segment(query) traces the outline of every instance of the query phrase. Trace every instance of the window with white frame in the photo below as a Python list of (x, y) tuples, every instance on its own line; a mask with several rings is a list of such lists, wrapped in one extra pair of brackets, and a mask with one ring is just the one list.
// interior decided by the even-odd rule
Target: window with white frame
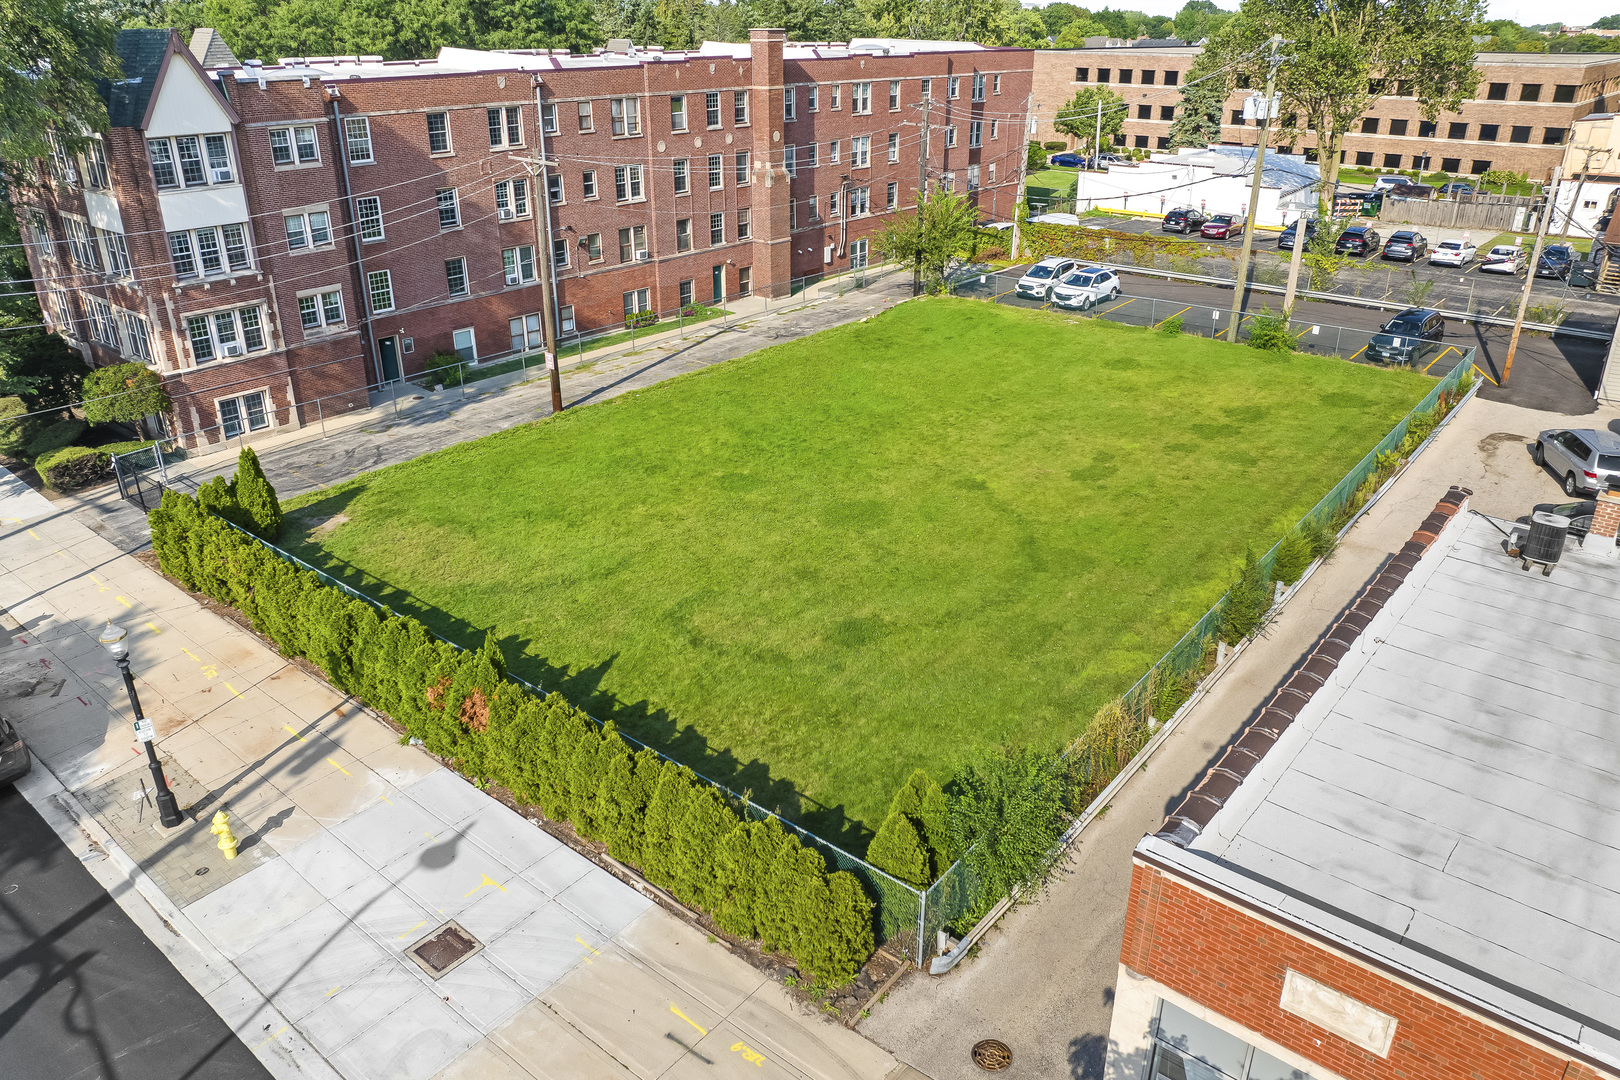
[(426, 114), (426, 122), (430, 154), (437, 155), (451, 153), (450, 132), (448, 126), (448, 114), (444, 112), (432, 112)]
[(951, 76), (947, 78), (947, 98), (953, 100), (959, 97), (959, 76)]
[(931, 96), (932, 78), (924, 78), (920, 80), (920, 95), (923, 100), (930, 100)]
[(84, 157), (85, 187), (98, 189), (107, 189), (110, 185), (104, 146), (99, 138), (93, 138), (86, 147)]
[(840, 161), (840, 144), (839, 140), (830, 140), (827, 145), (829, 165), (837, 165)]
[(999, 73), (992, 76), (992, 95), (999, 95), (1001, 92), (1001, 87), (1002, 77)]
[(246, 307), (215, 312), (210, 314), (187, 316), (185, 320), (187, 339), (190, 345), (194, 362), (199, 365), (217, 359), (230, 358), (265, 349), (267, 345), (263, 327), (262, 309), (255, 305)]
[(734, 160), (734, 181), (736, 185), (741, 186), (749, 184), (750, 180), (750, 154), (746, 151), (735, 153)]
[(626, 322), (638, 314), (650, 311), (650, 289), (644, 288), (623, 293), (623, 308)]
[(123, 233), (97, 229), (97, 235), (100, 242), (107, 274), (116, 277), (128, 277), (131, 273), (131, 265), (125, 237)]
[(887, 159), (889, 163), (896, 163), (899, 159), (899, 134), (890, 132), (888, 136)]
[(679, 158), (672, 161), (674, 193), (678, 195), (689, 194), (689, 159)]
[(554, 268), (561, 269), (567, 268), (569, 264), (569, 253), (568, 242), (566, 238), (554, 238), (552, 242), (553, 251), (552, 252)]
[(970, 164), (967, 171), (967, 187), (969, 191), (976, 190), (980, 185), (980, 164)]
[(749, 92), (745, 90), (733, 91), (733, 109), (734, 125), (739, 126), (749, 125)]
[(153, 358), (150, 328), (145, 317), (129, 312), (119, 312), (118, 317), (124, 340), (124, 353), (139, 362), (150, 363)]
[(247, 431), (261, 430), (269, 426), (270, 422), (266, 402), (267, 393), (261, 390), (231, 398), (220, 399), (217, 403), (222, 432), (226, 439), (237, 437)]
[(693, 244), (691, 219), (687, 218), (676, 219), (675, 225), (676, 243), (677, 252), (684, 252), (692, 250)]
[(77, 182), (77, 171), (73, 156), (69, 154), (56, 133), (52, 130), (46, 130), (46, 136), (51, 155), (50, 159), (52, 175), (59, 181), (70, 184)]
[[(525, 217), (529, 216), (528, 182), (525, 177), (509, 180), (499, 181), (494, 185), (495, 203), (499, 220), (505, 220), (517, 217)], [(559, 178), (558, 198), (553, 201), (560, 201), (560, 175)]]
[(527, 315), (509, 319), (510, 347), (514, 352), (543, 347), (543, 339), (542, 316), (538, 313), (531, 313)]
[(56, 333), (68, 337), (76, 337), (73, 311), (68, 293), (62, 289), (53, 289), (47, 295), (46, 313)]
[(356, 215), (360, 237), (363, 242), (379, 241), (385, 238), (380, 196), (368, 196), (356, 199)]
[(982, 121), (975, 120), (970, 122), (970, 137), (969, 146), (970, 148), (982, 146)]
[(615, 186), (616, 202), (632, 202), (644, 200), (643, 175), (643, 166), (639, 165), (615, 166)]
[(306, 213), (283, 215), (289, 251), (326, 247), (333, 245), (333, 240), (328, 211), (311, 211)]
[(869, 213), (869, 187), (860, 187), (850, 190), (849, 207), (850, 216), (855, 217), (863, 216)]
[(551, 205), (562, 205), (565, 201), (564, 195), (563, 178), (561, 174), (548, 174), (547, 180), (548, 186), (548, 198)]
[(436, 190), (436, 202), (439, 227), (443, 230), (455, 229), (460, 227), (459, 207), (457, 193), (457, 189), (453, 188)]
[(519, 147), (524, 144), (521, 119), (521, 107), (516, 106), (486, 108), (486, 115), (490, 148), (511, 147)]
[(808, 112), (818, 112), (819, 89), (818, 85), (813, 84), (806, 87), (806, 103)]
[(784, 165), (786, 173), (789, 177), (793, 177), (797, 175), (797, 147), (791, 144), (785, 148), (784, 157)]
[(671, 117), (671, 129), (676, 132), (682, 132), (687, 130), (687, 112), (685, 95), (672, 95), (670, 99)]
[(723, 187), (723, 156), (719, 154), (708, 155), (707, 163), (708, 169), (708, 186), (710, 190), (717, 190)]
[(891, 80), (889, 83), (889, 102), (888, 107), (890, 111), (898, 111), (900, 107), (901, 80)]
[(706, 125), (709, 129), (721, 127), (721, 114), (720, 93), (716, 91), (710, 91), (705, 94)]
[(582, 174), (582, 198), (589, 200), (598, 198), (596, 179), (596, 172), (592, 170), (585, 170)]
[(695, 297), (695, 283), (691, 278), (680, 282), (678, 288), (678, 294), (679, 304), (683, 310), (693, 305)]
[(948, 148), (955, 147), (957, 142), (956, 135), (956, 125), (946, 125), (946, 135), (945, 146)]
[(749, 208), (742, 208), (737, 211), (737, 225), (736, 236), (739, 241), (749, 239), (751, 234), (751, 212)]
[(838, 82), (830, 85), (830, 110), (839, 110), (841, 107), (841, 92), (842, 86)]
[(816, 168), (818, 164), (818, 144), (813, 142), (802, 147), (801, 149), (805, 158), (804, 167), (812, 169)]
[(298, 294), (298, 301), (301, 327), (306, 333), (343, 325), (345, 320), (340, 289), (331, 288)]
[(639, 112), (639, 98), (632, 97), (611, 98), (612, 133), (614, 137), (628, 137), (640, 135)]
[(852, 241), (849, 246), (849, 256), (851, 269), (864, 269), (868, 264), (868, 251), (869, 245), (866, 239)]
[(647, 247), (645, 226), (638, 225), (619, 229), (618, 233), (621, 262), (630, 262), (647, 257)]
[(115, 349), (122, 349), (117, 324), (110, 306), (106, 300), (94, 295), (86, 295), (84, 299), (86, 307), (88, 328), (93, 341)]
[(992, 141), (999, 139), (999, 121), (993, 119), (990, 123), (990, 137)]
[(55, 244), (52, 239), (46, 215), (42, 210), (31, 208), (26, 211), (23, 221), (24, 225), (25, 240), (29, 246), (33, 247), (40, 258), (54, 261), (57, 257)]
[(245, 271), (251, 268), (253, 260), (248, 231), (245, 224), (221, 225), (168, 233), (171, 260), (177, 277), (182, 279)]
[(600, 233), (592, 233), (585, 236), (583, 243), (589, 262), (594, 263), (601, 262), (603, 258), (602, 242)]
[(725, 243), (724, 213), (710, 213), (710, 240), (711, 246), (718, 246)]
[(974, 73), (972, 76), (972, 101), (985, 101), (986, 76), (981, 73)]
[(855, 115), (865, 115), (871, 113), (871, 82), (857, 82), (852, 84), (851, 103), (851, 112)]
[(997, 163), (993, 161), (988, 163), (988, 183), (993, 184), (996, 182), (996, 177)]
[(851, 159), (850, 163), (852, 168), (870, 168), (870, 150), (871, 136), (860, 136), (851, 139)]
[(784, 121), (792, 121), (796, 120), (796, 87), (789, 86), (784, 88)]
[(579, 133), (589, 133), (594, 132), (593, 103), (589, 101), (582, 101), (577, 103), (578, 129)]
[(444, 261), (448, 295), (452, 297), (465, 296), (469, 291), (466, 261), (465, 257), (457, 257)]
[(828, 195), (827, 208), (829, 217), (836, 217), (840, 215), (840, 193), (835, 191)]
[(310, 164), (319, 162), (319, 153), (314, 126), (297, 126), (268, 129), (273, 164), (277, 167)]
[(222, 134), (199, 136), (181, 136), (148, 140), (149, 155), (153, 168), (155, 183), (161, 188), (206, 186), (212, 184), (235, 183), (234, 169), (227, 137)]
[(381, 313), (394, 310), (394, 298), (391, 279), (391, 271), (386, 270), (368, 272), (367, 277), (368, 294), (371, 308), (374, 313)]
[(475, 337), (475, 328), (467, 327), (452, 330), (452, 343), (453, 349), (465, 362), (472, 363), (477, 362), (477, 353)]
[(524, 245), (516, 247), (504, 249), (502, 253), (505, 281), (508, 286), (527, 283), (536, 280), (537, 273), (534, 249), (533, 245)]
[(559, 130), (555, 102), (542, 102), (540, 107), (542, 130), (545, 134), (552, 135), (557, 134)]
[(886, 202), (886, 209), (893, 209), (897, 206), (899, 182), (891, 181), (887, 183)]
[(347, 148), (348, 162), (353, 165), (374, 163), (373, 149), (368, 117), (345, 117), (344, 122), (344, 132)]
[(93, 237), (91, 226), (84, 220), (64, 214), (62, 219), (69, 249), (70, 261), (76, 266), (86, 270), (99, 271), (101, 267)]

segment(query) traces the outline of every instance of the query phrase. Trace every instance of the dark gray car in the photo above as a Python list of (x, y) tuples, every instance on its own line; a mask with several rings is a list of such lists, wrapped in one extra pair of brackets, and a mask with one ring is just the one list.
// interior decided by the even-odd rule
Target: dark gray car
[(1366, 349), (1366, 357), (1370, 360), (1413, 365), (1442, 349), (1445, 330), (1444, 318), (1435, 309), (1409, 308), (1399, 313), (1387, 323), (1371, 339)]
[(1540, 432), (1532, 451), (1534, 460), (1561, 478), (1564, 492), (1572, 496), (1580, 492), (1595, 493), (1607, 490), (1612, 481), (1620, 481), (1620, 438), (1611, 432), (1589, 429), (1550, 429)]
[(26, 746), (12, 725), (4, 717), (0, 715), (0, 784), (10, 783), (28, 773), (31, 766), (31, 756)]

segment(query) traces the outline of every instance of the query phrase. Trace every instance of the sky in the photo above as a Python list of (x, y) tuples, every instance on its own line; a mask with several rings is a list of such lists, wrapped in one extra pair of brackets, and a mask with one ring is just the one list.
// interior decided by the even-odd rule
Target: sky
[[(1510, 19), (1527, 25), (1544, 23), (1560, 19), (1568, 25), (1588, 25), (1607, 15), (1620, 13), (1620, 0), (1560, 0), (1551, 6), (1544, 0), (1488, 0), (1488, 14), (1490, 18)], [(1186, 0), (1109, 0), (1105, 3), (1083, 0), (1077, 0), (1078, 6), (1095, 9), (1105, 6), (1121, 9), (1138, 10), (1150, 15), (1173, 16), (1184, 4)], [(1050, 0), (1026, 0), (1026, 6), (1042, 6)], [(1229, 10), (1236, 10), (1237, 3), (1216, 1)]]

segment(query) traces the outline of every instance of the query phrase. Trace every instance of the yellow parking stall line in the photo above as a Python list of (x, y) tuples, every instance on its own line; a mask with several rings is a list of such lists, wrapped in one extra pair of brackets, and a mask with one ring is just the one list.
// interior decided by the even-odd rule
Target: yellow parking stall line
[(126, 606), (126, 608), (133, 609), (133, 603), (122, 595), (117, 595), (116, 598), (118, 600)]
[(396, 940), (401, 940), (427, 924), (426, 920), (423, 920), (397, 937)]
[(201, 662), (199, 658), (186, 647), (182, 647), (182, 651), (190, 658), (197, 662)]
[(1476, 364), (1473, 366), (1473, 370), (1489, 381), (1494, 385), (1500, 385)]
[(254, 1046), (255, 1050), (278, 1038), (289, 1029), (285, 1026), (273, 1034), (267, 1037)]
[(38, 535), (32, 528), (27, 529), (28, 534), (37, 540), (42, 540), (43, 538)]
[(161, 634), (162, 630), (153, 623), (149, 621), (144, 624), (156, 634)]
[(1367, 346), (1363, 346), (1362, 348), (1357, 350), (1350, 358), (1352, 361), (1359, 357), (1366, 350)]
[(1163, 320), (1158, 323), (1154, 324), (1154, 328), (1156, 329), (1171, 319), (1175, 318), (1191, 310), (1191, 306), (1189, 306), (1184, 308)]
[(1423, 369), (1423, 373), (1427, 373), (1432, 366), (1452, 351), (1459, 351), (1456, 346), (1449, 346), (1439, 354)]
[(1131, 303), (1135, 303), (1138, 298), (1131, 298), (1108, 309), (1106, 309), (1110, 312), (1121, 309)]
[(708, 1030), (699, 1025), (684, 1014), (677, 1006), (672, 1003), (669, 1010), (695, 1029), (702, 1035), (708, 1035)]
[(241, 697), (242, 696), (230, 683), (226, 682), (224, 685), (237, 697)]
[(284, 725), (284, 730), (295, 737), (300, 741), (306, 741), (305, 738), (289, 725)]
[(337, 763), (329, 757), (327, 761), (346, 776), (353, 776), (350, 772)]

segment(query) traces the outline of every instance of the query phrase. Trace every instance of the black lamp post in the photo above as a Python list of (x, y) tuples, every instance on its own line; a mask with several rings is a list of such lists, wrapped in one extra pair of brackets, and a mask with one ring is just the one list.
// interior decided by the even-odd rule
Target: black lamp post
[(120, 670), (136, 720), (137, 735), (144, 742), (156, 792), (156, 799), (161, 824), (167, 828), (179, 827), (184, 820), (173, 794), (168, 786), (155, 750), (151, 735), (141, 730), (145, 721), (138, 698), (128, 658), (127, 631), (109, 621), (99, 640), (108, 650)]

